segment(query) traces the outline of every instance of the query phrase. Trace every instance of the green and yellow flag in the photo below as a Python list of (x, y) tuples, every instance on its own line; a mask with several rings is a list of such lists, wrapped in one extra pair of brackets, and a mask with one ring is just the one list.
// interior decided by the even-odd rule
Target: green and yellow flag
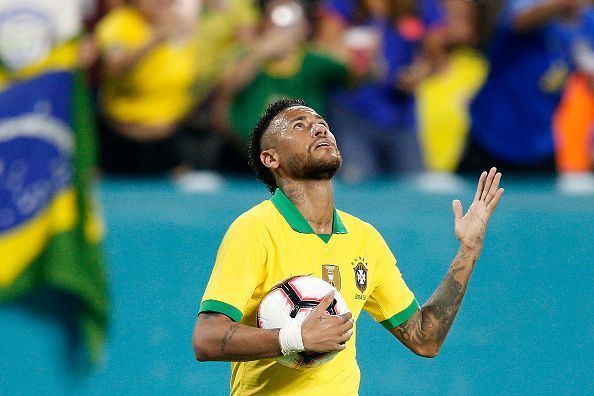
[(105, 268), (100, 246), (103, 232), (101, 221), (94, 206), (90, 188), (95, 155), (95, 132), (90, 98), (81, 75), (69, 68), (41, 72), (29, 77), (14, 80), (0, 88), (0, 303), (14, 300), (38, 288), (58, 289), (80, 300), (80, 316), (81, 329), (87, 342), (92, 362), (98, 359), (104, 341), (107, 321), (107, 290)]

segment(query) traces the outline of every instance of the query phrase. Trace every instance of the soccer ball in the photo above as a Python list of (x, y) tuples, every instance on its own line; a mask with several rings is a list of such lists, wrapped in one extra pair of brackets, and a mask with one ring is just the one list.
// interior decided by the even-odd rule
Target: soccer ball
[[(259, 306), (257, 316), (257, 327), (265, 329), (285, 328), (292, 320), (300, 324), (333, 288), (334, 290), (334, 299), (326, 311), (331, 314), (336, 315), (350, 312), (344, 299), (335, 288), (328, 283), (318, 278), (303, 275), (290, 278), (276, 285), (262, 300)], [(335, 357), (338, 351), (324, 353), (316, 353), (296, 352), (275, 358), (279, 363), (290, 368), (307, 367), (314, 367), (324, 364)]]

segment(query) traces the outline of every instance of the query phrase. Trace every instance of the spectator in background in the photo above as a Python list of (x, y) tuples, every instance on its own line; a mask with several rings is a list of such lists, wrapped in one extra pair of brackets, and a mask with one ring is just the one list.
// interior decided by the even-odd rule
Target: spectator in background
[(132, 0), (128, 6), (114, 9), (97, 24), (96, 36), (100, 51), (103, 77), (99, 100), (102, 120), (101, 137), (102, 149), (101, 162), (103, 170), (109, 173), (149, 173), (183, 169), (184, 165), (180, 154), (178, 140), (182, 123), (194, 104), (192, 88), (197, 79), (199, 54), (198, 47), (197, 21), (200, 3), (193, 0), (182, 1), (166, 0)]
[(584, 1), (581, 7), (577, 7), (562, 20), (562, 33), (565, 37), (565, 47), (577, 70), (569, 78), (563, 93), (561, 102), (555, 114), (553, 124), (557, 170), (559, 171), (558, 186), (561, 191), (568, 193), (594, 193), (594, 175), (592, 175), (593, 155), (594, 99), (594, 8), (589, 1)]
[(83, 21), (87, 30), (89, 31), (93, 31), (96, 25), (101, 18), (111, 11), (115, 9), (126, 5), (126, 0), (82, 0), (83, 6)]
[(466, 152), (460, 167), (462, 171), (476, 170), (488, 163), (506, 171), (553, 171), (555, 166), (552, 130), (552, 115), (559, 102), (561, 91), (571, 68), (564, 49), (563, 36), (560, 32), (560, 21), (580, 5), (581, 0), (512, 0), (507, 3), (503, 10), (488, 50), (488, 56), (491, 66), (486, 82), (471, 105), (472, 126)]
[(217, 107), (219, 124), (228, 127), (245, 146), (252, 128), (268, 105), (282, 97), (302, 99), (318, 110), (321, 115), (325, 115), (330, 89), (347, 84), (349, 75), (347, 67), (341, 57), (344, 53), (331, 54), (312, 47), (307, 39), (313, 29), (311, 11), (305, 2), (293, 0), (270, 0), (263, 2), (262, 30), (259, 38), (253, 47), (226, 75), (223, 82)]
[(238, 143), (232, 134), (218, 133), (219, 121), (213, 117), (215, 113), (214, 105), (219, 94), (219, 88), (225, 75), (225, 71), (230, 68), (254, 45), (257, 38), (260, 14), (257, 5), (251, 0), (204, 0), (199, 20), (198, 65), (198, 78), (195, 86), (196, 106), (189, 119), (191, 134), (185, 134), (182, 144), (183, 155), (193, 168), (203, 171), (214, 169), (227, 172), (249, 172), (244, 155), (244, 145)]
[(488, 66), (482, 54), (475, 47), (479, 41), (479, 8), (474, 0), (443, 0), (447, 16), (446, 39), (448, 54), (445, 62), (436, 73), (420, 83), (417, 93), (417, 108), (419, 120), (419, 133), (425, 166), (428, 171), (422, 179), (420, 186), (432, 189), (448, 190), (457, 189), (459, 182), (453, 173), (457, 168), (462, 155), (467, 138), (470, 121), (469, 106), (470, 102), (482, 85), (487, 74)]
[[(445, 58), (443, 34), (444, 20), (442, 9), (437, 0), (366, 0), (358, 2), (351, 0), (326, 0), (322, 7), (322, 22), (319, 39), (324, 42), (335, 43), (345, 38), (351, 47), (357, 47), (363, 35), (376, 35), (375, 43), (368, 46), (368, 57), (376, 62), (370, 77), (354, 89), (341, 91), (334, 96), (332, 120), (334, 131), (341, 142), (341, 150), (344, 160), (342, 176), (346, 181), (357, 182), (373, 176), (401, 171), (420, 171), (423, 167), (418, 141), (414, 93), (419, 83), (441, 66)], [(364, 40), (371, 43), (375, 40)]]
[(203, 97), (211, 93), (212, 89), (221, 82), (224, 70), (233, 65), (238, 59), (240, 55), (254, 45), (258, 31), (259, 11), (252, 0), (204, 0), (199, 21), (199, 32), (200, 36), (199, 45), (200, 61), (199, 65), (200, 75), (199, 82), (201, 86), (197, 95)]

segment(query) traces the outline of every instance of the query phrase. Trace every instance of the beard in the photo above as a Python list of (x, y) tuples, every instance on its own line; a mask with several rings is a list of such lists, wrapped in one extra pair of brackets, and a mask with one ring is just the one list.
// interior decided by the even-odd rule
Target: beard
[(293, 154), (288, 157), (287, 165), (287, 169), (291, 176), (299, 180), (330, 180), (338, 171), (342, 163), (340, 153), (336, 156), (327, 156), (315, 158), (309, 153), (305, 153), (303, 154)]

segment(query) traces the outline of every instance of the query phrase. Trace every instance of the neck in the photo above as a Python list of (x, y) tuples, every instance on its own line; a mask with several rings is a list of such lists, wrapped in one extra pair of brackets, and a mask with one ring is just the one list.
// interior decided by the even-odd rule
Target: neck
[(296, 181), (280, 180), (278, 184), (282, 191), (292, 202), (303, 216), (308, 222), (316, 234), (331, 234), (333, 229), (334, 207), (334, 200), (332, 184), (329, 180), (319, 180)]

